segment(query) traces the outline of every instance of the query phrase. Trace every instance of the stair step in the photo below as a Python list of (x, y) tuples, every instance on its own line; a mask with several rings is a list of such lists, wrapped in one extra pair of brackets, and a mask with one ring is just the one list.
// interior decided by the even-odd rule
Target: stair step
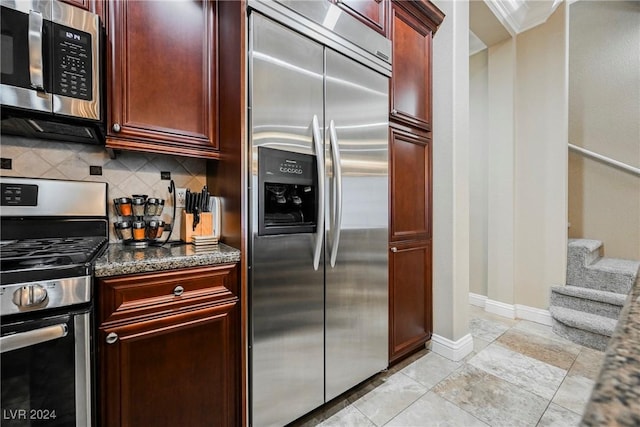
[(624, 294), (628, 294), (635, 282), (640, 266), (640, 262), (635, 261), (611, 258), (600, 258), (591, 264), (577, 269), (568, 267), (567, 276), (567, 284), (574, 286), (595, 289)]
[(592, 239), (568, 239), (568, 253), (570, 260), (573, 258), (577, 261), (579, 261), (582, 266), (590, 264), (595, 260), (600, 257), (601, 248), (603, 244), (601, 241)]
[(554, 319), (552, 319), (552, 330), (559, 336), (586, 347), (589, 347), (601, 351), (605, 351), (607, 347), (610, 337), (601, 334), (597, 334), (592, 332), (572, 327), (565, 324)]
[(553, 319), (568, 326), (578, 329), (609, 337), (611, 337), (615, 329), (618, 320), (598, 315), (583, 312), (563, 307), (550, 307), (549, 311)]
[(626, 299), (626, 295), (574, 286), (555, 286), (551, 288), (551, 294), (550, 305), (553, 307), (563, 307), (587, 313), (594, 314), (614, 319), (618, 319)]
[(554, 286), (551, 288), (553, 292), (559, 293), (565, 295), (605, 303), (622, 307), (626, 300), (628, 294), (623, 294), (578, 286), (570, 285), (565, 286)]

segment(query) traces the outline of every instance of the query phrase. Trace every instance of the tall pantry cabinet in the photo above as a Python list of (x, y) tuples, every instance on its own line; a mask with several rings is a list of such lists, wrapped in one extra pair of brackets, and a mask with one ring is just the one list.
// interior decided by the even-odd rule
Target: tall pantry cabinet
[(445, 15), (430, 2), (422, 0), (392, 0), (390, 4), (389, 33), (393, 50), (393, 73), (390, 84), (390, 192), (389, 277), (390, 312), (389, 356), (391, 364), (419, 349), (431, 338), (432, 330), (432, 104), (432, 38)]

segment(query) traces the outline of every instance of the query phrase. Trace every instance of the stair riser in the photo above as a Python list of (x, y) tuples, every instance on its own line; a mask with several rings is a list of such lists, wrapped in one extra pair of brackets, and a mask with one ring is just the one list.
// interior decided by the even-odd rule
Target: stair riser
[(578, 344), (598, 350), (603, 351), (606, 349), (609, 339), (609, 337), (591, 332), (575, 328), (567, 325), (552, 318), (552, 330), (558, 335)]
[(622, 308), (621, 306), (614, 305), (606, 303), (557, 293), (552, 290), (551, 297), (551, 306), (555, 306), (568, 308), (584, 312), (602, 316), (614, 319), (618, 319)]
[(567, 275), (567, 285), (579, 286), (587, 288), (624, 294), (628, 294), (634, 283), (635, 279), (633, 276), (629, 276), (618, 273), (592, 269), (583, 269), (579, 270), (568, 270)]

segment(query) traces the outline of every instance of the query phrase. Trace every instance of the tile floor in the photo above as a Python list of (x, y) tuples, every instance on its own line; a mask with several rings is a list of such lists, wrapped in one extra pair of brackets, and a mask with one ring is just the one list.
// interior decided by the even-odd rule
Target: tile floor
[(454, 362), (427, 350), (418, 353), (294, 423), (295, 427), (328, 426), (358, 427), (389, 426), (407, 427), (436, 426), (466, 427), (471, 426), (505, 426), (509, 427), (532, 426), (578, 426), (605, 354), (567, 341), (554, 334), (550, 327), (523, 320), (513, 320), (490, 314), (477, 307), (470, 306), (470, 328), (474, 341), (474, 351), (460, 362)]

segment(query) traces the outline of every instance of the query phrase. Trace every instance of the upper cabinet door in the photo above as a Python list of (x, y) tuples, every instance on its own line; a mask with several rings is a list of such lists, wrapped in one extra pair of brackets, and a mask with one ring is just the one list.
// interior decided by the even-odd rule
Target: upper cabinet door
[(350, 14), (376, 31), (386, 36), (386, 22), (387, 4), (388, 4), (387, 0), (333, 0), (337, 5)]
[(392, 1), (391, 16), (391, 34), (393, 53), (393, 74), (391, 80), (391, 118), (409, 125), (427, 130), (431, 130), (431, 45), (432, 31), (427, 25), (405, 9), (398, 3)]
[(215, 2), (186, 0), (162, 1), (129, 1), (108, 1), (109, 31), (109, 106), (107, 148), (127, 149), (197, 157), (216, 158), (217, 154), (216, 37), (216, 23)]

